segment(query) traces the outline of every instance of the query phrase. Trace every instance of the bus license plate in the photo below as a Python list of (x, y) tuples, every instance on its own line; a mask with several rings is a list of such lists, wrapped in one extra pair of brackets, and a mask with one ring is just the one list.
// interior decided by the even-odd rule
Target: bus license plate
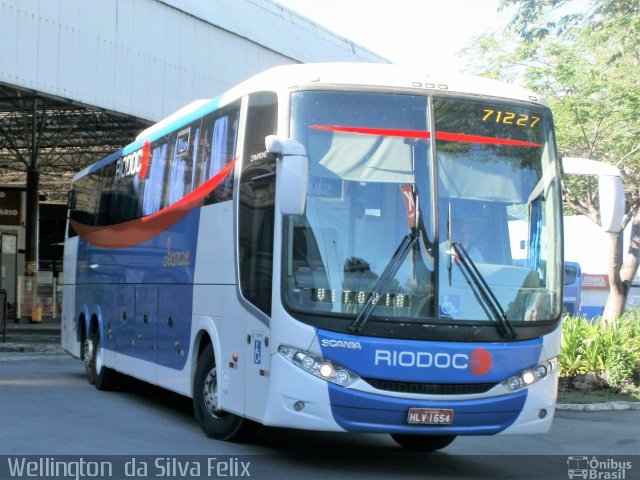
[(408, 412), (407, 421), (410, 424), (435, 425), (448, 425), (453, 423), (454, 411), (450, 409), (437, 409), (415, 408), (410, 408)]

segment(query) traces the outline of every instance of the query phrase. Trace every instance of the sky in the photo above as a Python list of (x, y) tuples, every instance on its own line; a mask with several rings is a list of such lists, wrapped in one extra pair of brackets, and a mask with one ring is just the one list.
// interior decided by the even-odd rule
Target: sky
[(466, 63), (459, 55), (460, 50), (470, 45), (473, 38), (489, 31), (500, 30), (509, 22), (508, 13), (497, 13), (499, 0), (274, 0), (279, 3), (307, 17), (334, 32), (366, 47), (395, 63), (409, 63), (419, 66), (435, 66), (439, 69), (463, 71)]

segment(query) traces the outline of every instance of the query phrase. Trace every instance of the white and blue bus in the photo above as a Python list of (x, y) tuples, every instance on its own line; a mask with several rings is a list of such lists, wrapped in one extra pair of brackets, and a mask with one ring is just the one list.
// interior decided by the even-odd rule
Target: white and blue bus
[(582, 276), (580, 264), (576, 262), (565, 262), (564, 267), (564, 286), (563, 301), (565, 313), (572, 316), (581, 316), (581, 302)]
[[(481, 78), (459, 76), (439, 77), (390, 65), (310, 64), (272, 68), (213, 100), (195, 102), (140, 134), (133, 143), (75, 175), (70, 192), (68, 230), (65, 248), (62, 342), (66, 350), (84, 361), (89, 381), (101, 390), (111, 387), (118, 371), (193, 398), (196, 419), (209, 437), (236, 439), (250, 423), (314, 430), (387, 433), (405, 447), (432, 450), (446, 447), (456, 436), (547, 432), (555, 410), (563, 277), (561, 182), (551, 114), (545, 101), (529, 91)], [(527, 221), (526, 263), (515, 263), (510, 247), (508, 221)]]

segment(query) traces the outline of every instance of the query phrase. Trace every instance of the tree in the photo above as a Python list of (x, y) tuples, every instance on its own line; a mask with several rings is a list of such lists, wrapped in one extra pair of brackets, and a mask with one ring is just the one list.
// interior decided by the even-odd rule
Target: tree
[[(632, 224), (629, 250), (623, 254), (621, 233), (611, 235), (609, 279), (611, 287), (604, 313), (605, 320), (612, 321), (622, 315), (632, 280), (638, 269), (640, 251), (640, 0), (592, 0), (588, 2), (569, 0), (502, 0), (500, 8), (515, 8), (510, 24), (505, 31), (481, 36), (465, 53), (484, 63), (470, 66), (478, 73), (509, 81), (517, 81), (545, 96), (553, 109), (557, 132), (558, 146), (561, 156), (592, 158), (619, 166), (625, 186), (626, 208), (622, 228)], [(570, 178), (564, 182), (564, 200), (567, 207), (599, 224), (597, 189), (591, 188), (590, 179)]]

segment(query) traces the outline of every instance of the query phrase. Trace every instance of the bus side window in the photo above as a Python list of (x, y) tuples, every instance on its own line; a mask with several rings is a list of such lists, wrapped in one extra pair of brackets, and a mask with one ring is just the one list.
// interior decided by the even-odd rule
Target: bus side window
[[(235, 157), (237, 134), (237, 127), (239, 112), (239, 101), (223, 110), (205, 118), (203, 124), (199, 150), (198, 170), (193, 176), (199, 187), (227, 166)], [(232, 199), (233, 174), (229, 174), (223, 181), (205, 200), (205, 204), (209, 204)]]
[(163, 194), (164, 177), (168, 148), (167, 141), (152, 145), (151, 154), (150, 168), (144, 183), (143, 206), (142, 211), (145, 216), (159, 211)]
[(174, 146), (170, 172), (167, 183), (167, 205), (171, 205), (175, 203), (192, 191), (193, 179), (193, 165), (197, 157), (198, 140), (200, 129), (200, 122), (198, 121), (180, 130), (177, 134)]
[(201, 145), (200, 139), (201, 135), (201, 129), (199, 126), (195, 131), (192, 143), (192, 149), (187, 161), (188, 170), (187, 173), (187, 177), (185, 180), (187, 188), (187, 193), (193, 191), (197, 186), (195, 182), (196, 178), (197, 169), (197, 165), (199, 158), (199, 149)]

